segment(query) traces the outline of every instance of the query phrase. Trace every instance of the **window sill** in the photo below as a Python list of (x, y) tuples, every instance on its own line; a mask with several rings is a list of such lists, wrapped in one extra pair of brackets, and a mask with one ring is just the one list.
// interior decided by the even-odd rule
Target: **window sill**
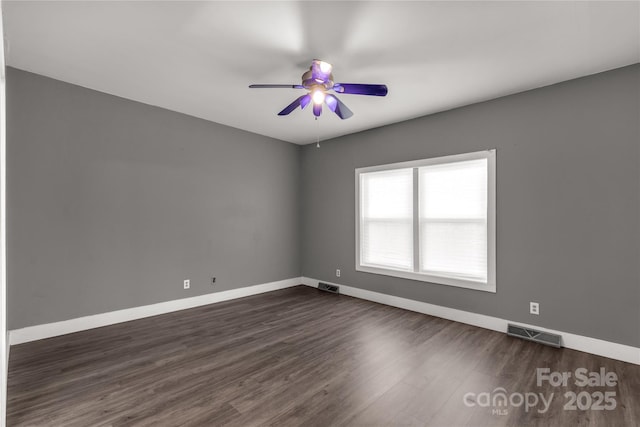
[(401, 278), (443, 285), (463, 288), (494, 293), (496, 293), (496, 288), (495, 279), (488, 282), (483, 282), (447, 277), (417, 273), (410, 271), (398, 270), (362, 265), (356, 265), (356, 271)]

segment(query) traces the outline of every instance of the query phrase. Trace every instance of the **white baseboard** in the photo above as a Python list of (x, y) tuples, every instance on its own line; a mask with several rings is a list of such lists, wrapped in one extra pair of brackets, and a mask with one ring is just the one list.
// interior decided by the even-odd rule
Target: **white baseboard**
[[(338, 283), (322, 281), (322, 282), (340, 286), (340, 293), (350, 296), (404, 309), (476, 326), (501, 332), (506, 332), (508, 322), (543, 331), (562, 335), (563, 345), (568, 348), (640, 365), (640, 348), (550, 329), (504, 319), (431, 304), (343, 285)], [(302, 277), (302, 283), (308, 286), (317, 287), (319, 281), (311, 278)]]
[[(9, 331), (9, 344), (14, 345), (143, 318), (258, 294), (303, 284), (317, 288), (318, 280), (305, 277), (298, 277), (289, 279), (182, 299), (126, 309)], [(354, 297), (480, 327), (505, 333), (509, 322), (523, 326), (561, 335), (565, 347), (640, 365), (640, 348), (523, 323), (436, 305), (348, 286), (337, 283), (322, 281), (340, 286), (340, 293)]]
[(28, 342), (57, 336), (143, 318), (234, 299), (286, 288), (302, 284), (302, 278), (297, 277), (284, 280), (191, 297), (121, 310), (93, 315), (52, 323), (27, 327), (9, 331), (9, 341), (11, 345), (15, 345)]

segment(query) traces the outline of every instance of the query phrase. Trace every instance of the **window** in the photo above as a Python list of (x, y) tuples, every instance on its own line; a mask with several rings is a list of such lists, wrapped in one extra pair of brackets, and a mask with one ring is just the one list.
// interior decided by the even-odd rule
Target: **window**
[(360, 271), (495, 292), (495, 150), (356, 169), (356, 269)]

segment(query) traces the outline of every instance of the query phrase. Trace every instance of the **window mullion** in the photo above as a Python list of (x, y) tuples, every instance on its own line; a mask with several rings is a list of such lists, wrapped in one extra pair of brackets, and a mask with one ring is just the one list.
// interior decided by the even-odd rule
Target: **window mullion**
[(420, 272), (419, 262), (420, 264), (420, 249), (419, 228), (420, 224), (419, 211), (419, 168), (413, 168), (413, 272)]

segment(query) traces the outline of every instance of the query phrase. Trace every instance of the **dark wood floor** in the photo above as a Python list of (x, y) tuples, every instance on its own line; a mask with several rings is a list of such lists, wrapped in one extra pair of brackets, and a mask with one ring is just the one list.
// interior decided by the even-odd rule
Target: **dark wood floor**
[[(483, 329), (344, 296), (337, 296), (303, 286), (15, 346), (10, 353), (8, 426), (102, 426), (291, 425), (318, 426), (351, 425), (508, 426), (640, 426), (640, 367), (567, 349), (558, 350)], [(573, 372), (582, 367), (594, 372), (603, 367), (620, 377), (616, 387), (577, 387), (570, 378), (567, 387), (536, 386), (536, 368)], [(482, 407), (480, 393), (491, 392), (500, 387), (511, 393), (543, 393), (547, 399), (554, 393), (548, 412), (538, 413), (543, 404), (525, 411), (524, 406)], [(615, 392), (616, 410), (564, 410), (566, 392)], [(492, 409), (506, 410), (506, 414), (492, 413)]]

